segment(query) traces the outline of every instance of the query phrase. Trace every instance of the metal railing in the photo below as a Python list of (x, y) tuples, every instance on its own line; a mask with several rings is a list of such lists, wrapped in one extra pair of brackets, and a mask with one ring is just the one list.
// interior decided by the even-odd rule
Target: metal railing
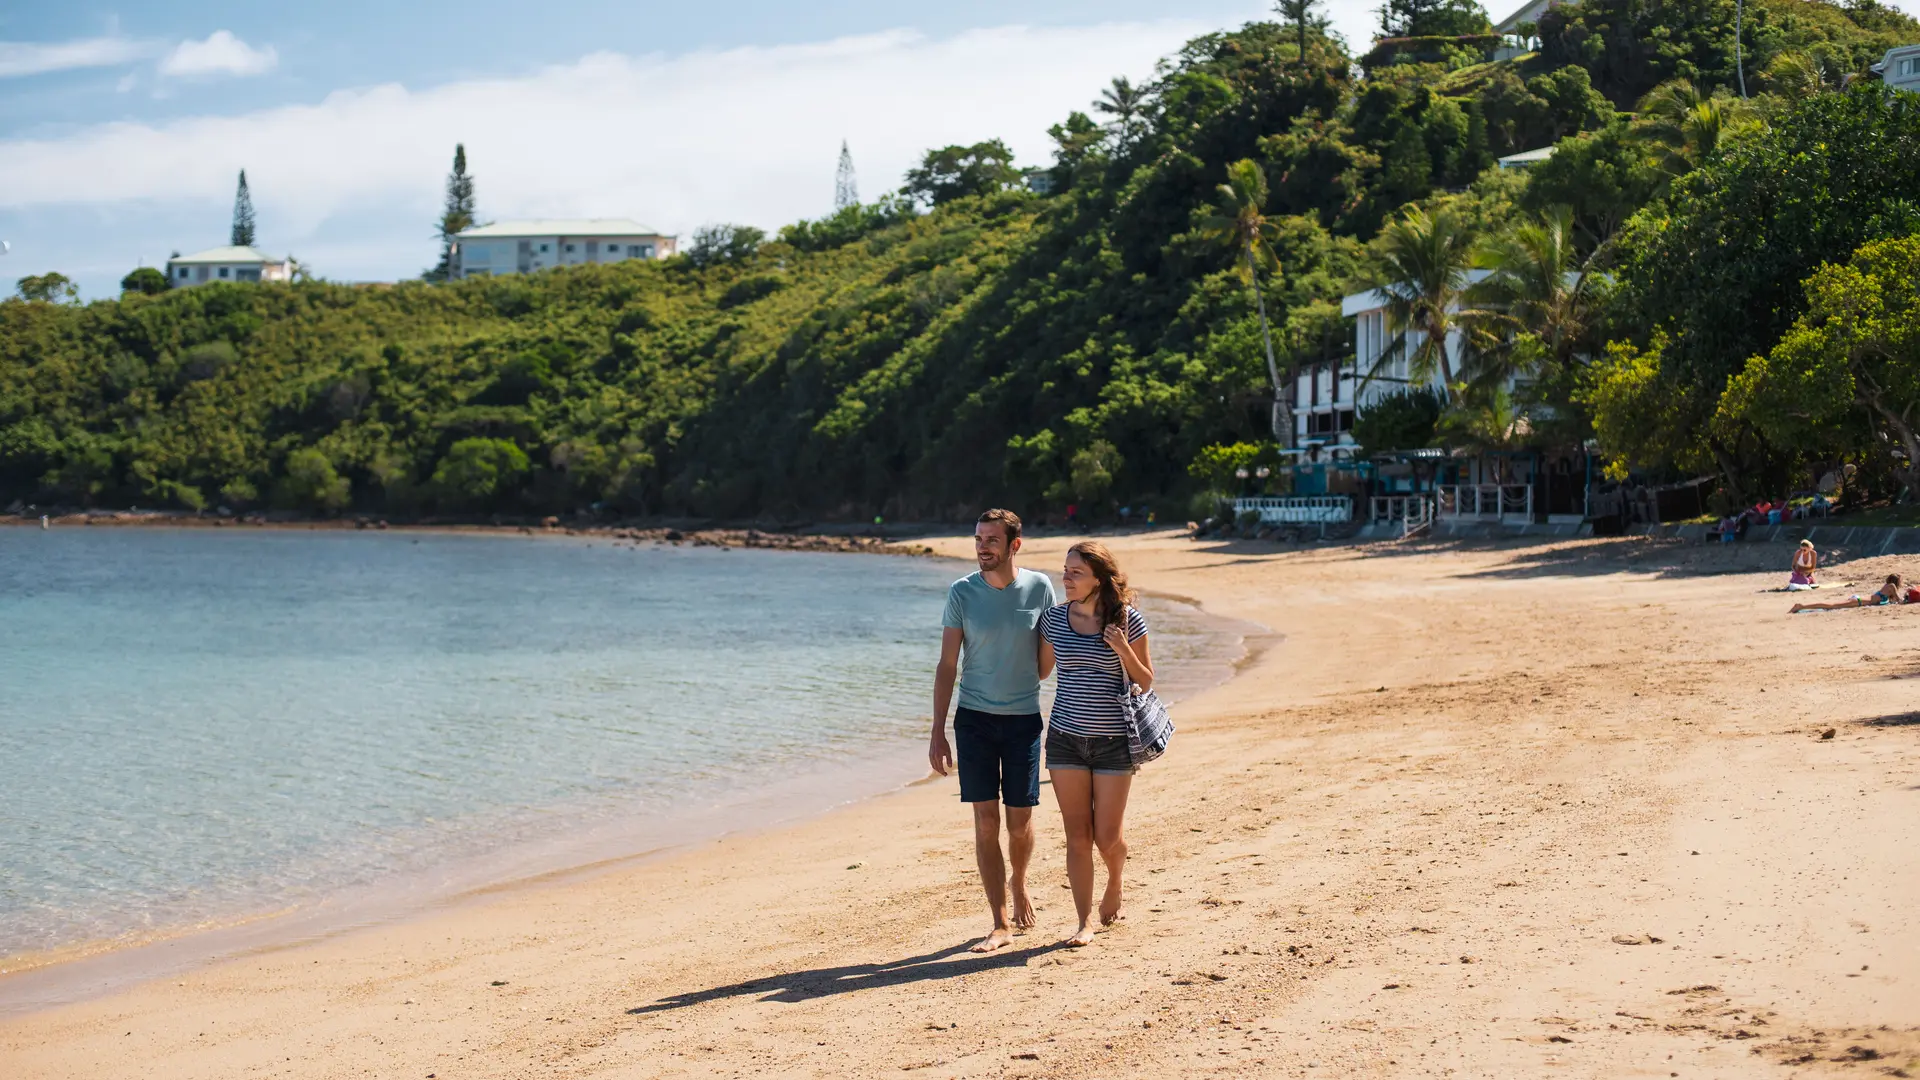
[(1236, 517), (1249, 512), (1257, 512), (1261, 524), (1337, 524), (1352, 521), (1353, 503), (1349, 497), (1342, 495), (1320, 496), (1251, 497), (1235, 499), (1234, 506)]
[(1404, 538), (1429, 528), (1433, 522), (1434, 500), (1425, 494), (1378, 496), (1372, 497), (1369, 521), (1373, 523), (1397, 523), (1400, 528), (1400, 536)]
[(1533, 520), (1533, 487), (1526, 484), (1480, 484), (1476, 485), (1436, 485), (1436, 515), (1443, 519), (1512, 522), (1529, 522)]

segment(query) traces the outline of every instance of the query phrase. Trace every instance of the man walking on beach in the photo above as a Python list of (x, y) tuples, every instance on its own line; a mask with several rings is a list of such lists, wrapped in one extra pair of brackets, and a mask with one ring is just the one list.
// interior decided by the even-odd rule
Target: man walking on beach
[[(1051, 580), (1043, 573), (1016, 568), (1015, 559), (1021, 545), (1020, 517), (1005, 509), (990, 509), (979, 517), (974, 537), (979, 570), (951, 585), (944, 611), (942, 649), (936, 673), (929, 762), (943, 777), (957, 765), (946, 734), (946, 718), (958, 670), (959, 704), (953, 720), (961, 800), (973, 806), (977, 863), (994, 922), (991, 932), (971, 949), (984, 954), (1011, 944), (1012, 929), (1032, 927), (1035, 916), (1025, 883), (1033, 845), (1032, 810), (1039, 802), (1042, 720), (1039, 709), (1040, 659), (1038, 620), (1057, 601)], [(1005, 804), (1011, 877), (1000, 844), (1000, 805)]]

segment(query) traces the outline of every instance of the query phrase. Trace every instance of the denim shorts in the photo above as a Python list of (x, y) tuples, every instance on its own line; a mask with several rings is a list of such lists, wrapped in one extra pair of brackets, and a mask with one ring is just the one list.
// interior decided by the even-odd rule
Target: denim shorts
[(1055, 728), (1049, 728), (1045, 743), (1046, 767), (1051, 770), (1084, 770), (1097, 774), (1130, 775), (1138, 771), (1132, 760), (1128, 737), (1122, 736), (1084, 736), (1067, 733)]
[(999, 801), (1009, 807), (1033, 807), (1039, 804), (1039, 778), (1043, 722), (1040, 714), (996, 715), (961, 707), (956, 710), (954, 721), (954, 746), (962, 802), (971, 803)]

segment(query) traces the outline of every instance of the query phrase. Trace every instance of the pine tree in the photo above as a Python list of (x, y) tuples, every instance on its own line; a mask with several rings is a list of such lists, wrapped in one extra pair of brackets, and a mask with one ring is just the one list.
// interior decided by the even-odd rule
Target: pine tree
[(847, 142), (843, 140), (837, 169), (834, 208), (836, 212), (860, 204), (855, 177), (853, 162)]
[(457, 144), (452, 169), (447, 178), (445, 201), (442, 217), (437, 226), (443, 249), (439, 265), (425, 276), (430, 280), (444, 281), (458, 275), (459, 269), (455, 238), (461, 232), (476, 224), (473, 177), (467, 172), (464, 144)]
[(1275, 9), (1283, 18), (1283, 24), (1292, 28), (1296, 37), (1298, 50), (1298, 62), (1303, 68), (1307, 63), (1309, 35), (1316, 33), (1324, 35), (1330, 30), (1330, 20), (1317, 10), (1322, 0), (1276, 0)]
[(255, 241), (255, 216), (244, 168), (239, 174), (237, 190), (234, 204), (230, 243), (234, 247), (251, 247)]

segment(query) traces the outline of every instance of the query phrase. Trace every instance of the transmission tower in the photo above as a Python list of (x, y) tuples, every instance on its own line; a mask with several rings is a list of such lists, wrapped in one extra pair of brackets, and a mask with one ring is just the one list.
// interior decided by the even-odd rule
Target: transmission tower
[(859, 204), (859, 199), (853, 162), (847, 143), (843, 140), (839, 158), (836, 176), (834, 206), (836, 212)]

